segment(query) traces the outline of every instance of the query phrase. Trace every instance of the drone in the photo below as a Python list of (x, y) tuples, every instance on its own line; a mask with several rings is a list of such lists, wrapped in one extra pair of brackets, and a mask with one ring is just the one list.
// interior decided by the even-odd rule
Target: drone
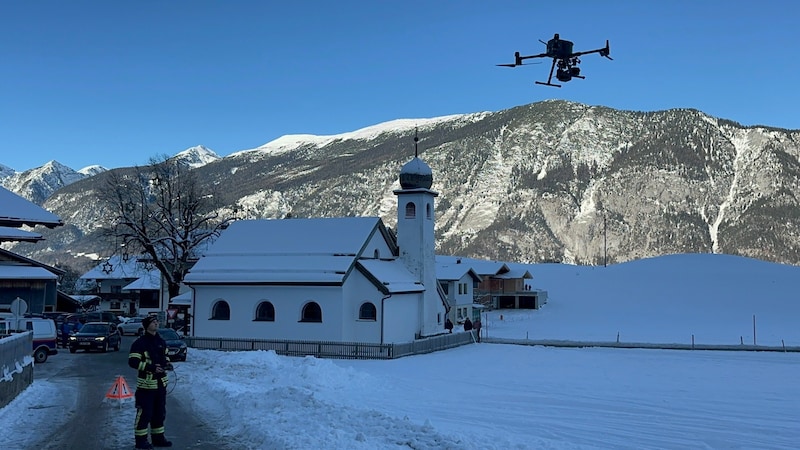
[(573, 78), (585, 79), (585, 76), (580, 75), (580, 61), (579, 56), (594, 53), (598, 53), (603, 57), (613, 60), (609, 55), (610, 53), (609, 41), (607, 40), (604, 48), (587, 51), (577, 52), (573, 52), (573, 42), (560, 39), (559, 34), (557, 33), (546, 43), (540, 39), (539, 41), (546, 45), (547, 51), (541, 54), (526, 56), (521, 56), (519, 52), (515, 52), (515, 62), (512, 64), (497, 64), (497, 66), (508, 67), (515, 67), (523, 65), (528, 65), (532, 63), (524, 64), (523, 60), (548, 57), (553, 59), (553, 61), (547, 82), (536, 81), (537, 84), (561, 88), (561, 84), (555, 84), (551, 82), (554, 70), (557, 66), (556, 75), (557, 80), (561, 82), (568, 82)]

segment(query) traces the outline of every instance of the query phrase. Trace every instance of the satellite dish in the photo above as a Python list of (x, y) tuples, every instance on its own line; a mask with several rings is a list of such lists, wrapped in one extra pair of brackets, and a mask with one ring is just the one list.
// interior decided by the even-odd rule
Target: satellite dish
[(10, 306), (12, 315), (19, 317), (23, 316), (27, 312), (28, 308), (27, 302), (23, 299), (18, 297), (12, 301)]

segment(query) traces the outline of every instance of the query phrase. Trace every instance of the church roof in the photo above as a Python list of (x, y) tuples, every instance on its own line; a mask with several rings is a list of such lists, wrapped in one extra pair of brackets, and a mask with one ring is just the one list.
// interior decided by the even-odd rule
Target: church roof
[(393, 293), (391, 294), (414, 292), (423, 292), (425, 288), (400, 260), (389, 260), (363, 259), (358, 261), (358, 267), (364, 275), (374, 283), (380, 290), (386, 294)]
[(332, 284), (341, 284), (347, 275), (354, 267), (356, 259), (374, 233), (383, 233), (388, 242), (388, 233), (378, 217), (349, 217), (344, 218), (323, 218), (237, 221), (231, 224), (190, 271), (183, 281), (187, 284)]

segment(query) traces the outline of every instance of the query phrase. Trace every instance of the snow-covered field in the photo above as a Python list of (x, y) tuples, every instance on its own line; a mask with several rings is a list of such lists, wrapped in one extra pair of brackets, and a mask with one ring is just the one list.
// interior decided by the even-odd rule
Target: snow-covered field
[[(188, 362), (176, 364), (178, 383), (173, 394), (222, 426), (223, 431), (249, 449), (294, 449), (317, 448), (356, 449), (393, 448), (437, 449), (576, 448), (765, 448), (797, 448), (800, 436), (800, 385), (797, 381), (800, 353), (732, 352), (586, 348), (568, 349), (491, 344), (487, 343), (389, 361), (356, 361), (282, 357), (270, 352), (229, 353), (191, 349)], [(752, 344), (755, 315), (757, 344), (800, 346), (800, 267), (785, 266), (723, 255), (674, 255), (601, 268), (560, 265), (532, 266), (534, 287), (549, 290), (549, 303), (539, 311), (491, 311), (483, 322), (490, 337), (593, 340), (638, 342), (690, 342), (692, 334), (698, 343)], [(25, 437), (15, 431), (45, 416), (36, 406), (56, 401), (50, 384), (37, 382), (0, 413), (0, 447), (12, 449), (25, 448)], [(129, 434), (129, 421), (118, 421), (121, 435)]]

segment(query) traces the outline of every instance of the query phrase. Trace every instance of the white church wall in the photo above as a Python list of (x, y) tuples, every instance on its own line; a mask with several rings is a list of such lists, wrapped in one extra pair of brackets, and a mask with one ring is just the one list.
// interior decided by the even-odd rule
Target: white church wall
[[(380, 338), (380, 313), (382, 293), (360, 272), (355, 270), (347, 279), (343, 287), (343, 340), (354, 342), (365, 342), (378, 343)], [(359, 319), (361, 305), (367, 301), (376, 306), (376, 320)]]
[(383, 343), (401, 343), (412, 342), (415, 338), (418, 328), (417, 326), (419, 313), (419, 306), (421, 302), (421, 294), (396, 294), (383, 301), (385, 317), (383, 324)]
[[(195, 295), (195, 336), (300, 340), (341, 340), (342, 336), (342, 289), (338, 286), (196, 286)], [(301, 322), (303, 306), (311, 300), (320, 305), (322, 312), (322, 323)], [(254, 321), (258, 304), (263, 301), (270, 301), (275, 309), (275, 321)], [(219, 299), (225, 300), (230, 307), (230, 320), (211, 320), (213, 304)]]

